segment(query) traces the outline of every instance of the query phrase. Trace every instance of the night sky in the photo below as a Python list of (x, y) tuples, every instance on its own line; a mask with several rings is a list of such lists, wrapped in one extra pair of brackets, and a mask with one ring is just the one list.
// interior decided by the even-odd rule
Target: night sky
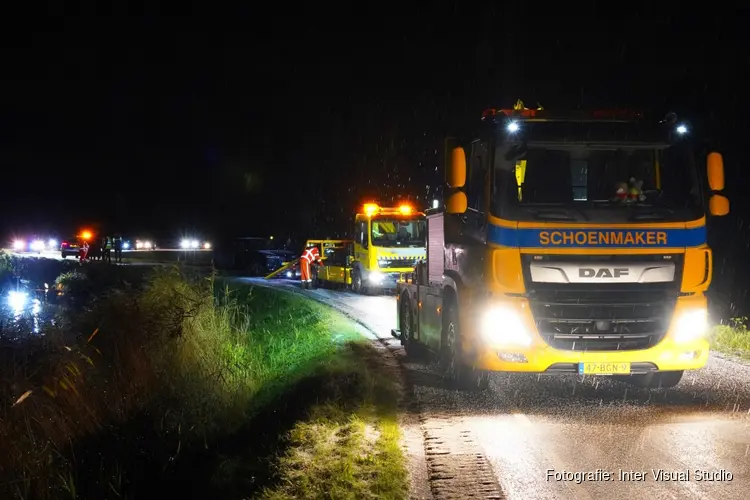
[(748, 212), (745, 145), (747, 132), (748, 45), (742, 10), (712, 12), (705, 4), (618, 3), (589, 1), (571, 9), (570, 3), (493, 2), (485, 5), (469, 2), (424, 10), (404, 4), (328, 8), (316, 3), (303, 12), (294, 4), (274, 4), (224, 11), (183, 7), (175, 12), (150, 1), (148, 10), (82, 12), (54, 7), (43, 16), (13, 20), (1, 51), (3, 89), (0, 113), (1, 194), (4, 232), (56, 230), (97, 222), (114, 230), (171, 235), (183, 233), (298, 236), (332, 235), (347, 229), (350, 213), (368, 196), (387, 203), (402, 196), (424, 204), (442, 177), (442, 138), (447, 134), (468, 134), (486, 107), (510, 107), (519, 96), (530, 106), (540, 102), (546, 109), (580, 107), (634, 107), (657, 113), (673, 111), (691, 123), (694, 136), (720, 146), (725, 158), (733, 215), (712, 225), (717, 251), (717, 281), (744, 281), (748, 273), (741, 264), (750, 244), (745, 216)]

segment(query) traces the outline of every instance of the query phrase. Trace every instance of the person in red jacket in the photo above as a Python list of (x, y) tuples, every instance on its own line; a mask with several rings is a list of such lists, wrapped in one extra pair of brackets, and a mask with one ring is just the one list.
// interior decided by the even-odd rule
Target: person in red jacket
[(79, 252), (79, 260), (81, 264), (88, 261), (89, 244), (87, 241), (83, 241), (80, 247)]
[(319, 250), (316, 246), (309, 246), (304, 251), (300, 259), (301, 279), (302, 288), (311, 288), (312, 282), (312, 278), (311, 273), (312, 269), (312, 265), (321, 265), (322, 262)]

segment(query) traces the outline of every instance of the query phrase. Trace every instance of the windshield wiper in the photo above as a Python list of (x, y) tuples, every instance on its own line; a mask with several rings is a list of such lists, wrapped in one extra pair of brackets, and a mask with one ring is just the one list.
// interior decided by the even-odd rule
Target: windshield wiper
[[(539, 220), (563, 220), (561, 221), (575, 220), (575, 218), (570, 216), (570, 212), (572, 211), (578, 214), (582, 220), (587, 221), (589, 218), (584, 211), (574, 205), (559, 203), (529, 203), (524, 205), (525, 209)], [(539, 210), (534, 209), (539, 208)]]
[(674, 211), (667, 208), (657, 207), (651, 207), (651, 210), (639, 210), (629, 216), (628, 220), (635, 221), (641, 221), (645, 220), (658, 221), (665, 220), (673, 215)]
[(632, 215), (627, 219), (630, 221), (646, 221), (644, 220), (653, 221), (661, 221), (665, 219), (664, 215), (652, 212), (648, 213), (637, 213)]
[(538, 220), (557, 221), (557, 220), (562, 221), (570, 221), (575, 219), (569, 215), (565, 213), (545, 212), (544, 213), (532, 212), (533, 217)]

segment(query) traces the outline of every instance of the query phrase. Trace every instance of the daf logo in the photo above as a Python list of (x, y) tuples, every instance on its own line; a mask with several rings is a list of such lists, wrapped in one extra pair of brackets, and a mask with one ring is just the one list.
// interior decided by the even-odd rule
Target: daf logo
[(591, 268), (579, 268), (579, 277), (584, 278), (618, 278), (630, 275), (629, 274), (629, 268), (601, 268), (597, 269)]

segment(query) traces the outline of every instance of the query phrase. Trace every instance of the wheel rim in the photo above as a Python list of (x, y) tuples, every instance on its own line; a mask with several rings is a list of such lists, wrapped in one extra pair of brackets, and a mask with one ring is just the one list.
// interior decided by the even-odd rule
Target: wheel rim
[(411, 339), (411, 313), (408, 304), (403, 304), (403, 325), (401, 325), (403, 330), (402, 337), (408, 341), (412, 340)]
[(448, 358), (446, 361), (446, 372), (449, 378), (455, 378), (457, 361), (456, 358), (456, 332), (455, 323), (451, 321), (448, 325), (446, 337), (446, 345)]

